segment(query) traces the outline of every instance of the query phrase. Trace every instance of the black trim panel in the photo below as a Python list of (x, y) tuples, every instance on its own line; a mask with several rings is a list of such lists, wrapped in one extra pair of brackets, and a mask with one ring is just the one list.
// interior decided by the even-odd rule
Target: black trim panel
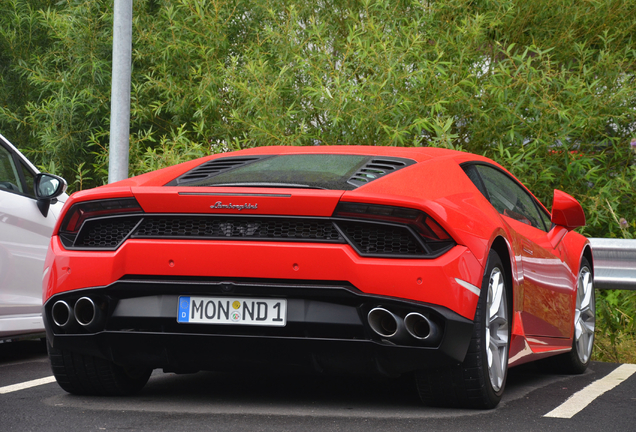
[[(461, 362), (466, 353), (472, 332), (472, 322), (443, 307), (406, 300), (364, 294), (349, 284), (334, 282), (247, 280), (199, 280), (195, 279), (165, 280), (130, 276), (107, 287), (78, 290), (54, 295), (44, 305), (44, 319), (48, 337), (53, 346), (104, 358), (126, 365), (141, 365), (170, 370), (211, 370), (247, 359), (265, 364), (289, 361), (311, 364), (323, 364), (340, 357), (342, 365), (360, 366), (372, 358), (377, 371), (399, 374), (446, 362)], [(286, 298), (288, 303), (288, 318), (286, 327), (271, 327), (238, 325), (181, 324), (176, 321), (178, 295), (195, 295), (266, 298)], [(370, 310), (376, 307), (383, 307), (403, 318), (407, 313), (418, 312), (426, 316), (440, 328), (442, 337), (431, 343), (408, 337), (392, 340), (384, 339), (371, 330), (366, 318)], [(99, 324), (85, 327), (75, 323), (62, 329), (53, 323), (50, 308), (61, 299), (71, 306), (81, 297), (90, 297), (98, 307), (101, 318)], [(322, 366), (328, 369), (338, 365)], [(263, 352), (273, 357), (263, 357)]]

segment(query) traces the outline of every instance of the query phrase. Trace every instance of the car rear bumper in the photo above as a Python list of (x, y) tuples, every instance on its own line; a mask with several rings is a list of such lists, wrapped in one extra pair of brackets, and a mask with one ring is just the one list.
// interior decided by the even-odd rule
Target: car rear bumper
[[(471, 321), (444, 307), (399, 299), (365, 294), (346, 284), (241, 280), (231, 282), (219, 280), (151, 280), (144, 278), (129, 278), (103, 288), (84, 289), (55, 295), (44, 305), (44, 319), (49, 341), (54, 347), (107, 359), (121, 365), (160, 368), (170, 371), (216, 370), (257, 365), (294, 366), (310, 366), (322, 371), (377, 372), (394, 375), (463, 360), (470, 341), (473, 325)], [(237, 296), (241, 298), (284, 298), (287, 302), (287, 324), (283, 327), (219, 324), (185, 324), (176, 322), (179, 295)], [(373, 308), (383, 308), (402, 320), (408, 313), (417, 313), (427, 317), (439, 333), (435, 338), (417, 339), (402, 327), (395, 336), (382, 337), (370, 327), (368, 315)], [(96, 305), (96, 320), (87, 326), (78, 324), (72, 312), (68, 324), (61, 326), (59, 317), (53, 318), (52, 306), (61, 301), (68, 304), (71, 312), (78, 298), (89, 297)]]
[(128, 240), (116, 251), (70, 251), (63, 248), (58, 237), (54, 235), (46, 260), (43, 281), (44, 302), (56, 294), (96, 286), (106, 286), (129, 275), (145, 275), (150, 278), (156, 275), (167, 278), (221, 278), (228, 280), (243, 278), (275, 280), (330, 281), (344, 281), (365, 294), (399, 298), (443, 306), (472, 321), (480, 294), (466, 288), (464, 282), (474, 286), (477, 291), (483, 274), (483, 268), (473, 254), (464, 246), (457, 246), (436, 259), (371, 258), (359, 256), (349, 245), (334, 244), (234, 241), (202, 241)]

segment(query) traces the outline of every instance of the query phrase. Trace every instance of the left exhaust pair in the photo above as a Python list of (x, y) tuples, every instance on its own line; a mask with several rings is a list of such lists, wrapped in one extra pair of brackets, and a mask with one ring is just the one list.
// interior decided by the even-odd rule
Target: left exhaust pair
[(66, 301), (60, 300), (56, 301), (53, 305), (51, 311), (53, 321), (60, 329), (68, 329), (78, 324), (89, 331), (95, 330), (101, 323), (102, 319), (102, 313), (100, 309), (90, 297), (82, 297), (76, 301), (72, 308)]

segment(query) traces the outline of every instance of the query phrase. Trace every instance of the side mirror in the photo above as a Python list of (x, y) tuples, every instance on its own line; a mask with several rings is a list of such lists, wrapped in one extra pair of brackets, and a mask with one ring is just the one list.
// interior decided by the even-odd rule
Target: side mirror
[(553, 198), (551, 222), (554, 224), (565, 228), (569, 231), (581, 226), (585, 226), (586, 222), (584, 211), (578, 201), (567, 193), (555, 189)]
[(44, 217), (48, 216), (48, 211), (52, 200), (59, 196), (66, 191), (67, 185), (66, 181), (62, 178), (51, 174), (44, 174), (40, 173), (35, 176), (34, 183), (34, 190), (37, 201), (37, 205)]

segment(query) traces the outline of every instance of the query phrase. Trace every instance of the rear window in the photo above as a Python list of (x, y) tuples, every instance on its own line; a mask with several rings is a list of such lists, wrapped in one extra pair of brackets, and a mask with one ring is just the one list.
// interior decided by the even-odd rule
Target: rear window
[[(411, 164), (413, 160), (397, 158), (381, 158), (362, 155), (318, 154), (284, 155), (222, 158), (211, 160), (184, 174), (167, 185), (170, 186), (180, 185), (195, 186), (236, 186), (269, 187), (292, 187), (337, 190), (351, 190), (361, 185), (359, 179), (361, 175), (364, 183)], [(380, 158), (385, 165), (378, 168), (369, 168), (377, 165)]]

